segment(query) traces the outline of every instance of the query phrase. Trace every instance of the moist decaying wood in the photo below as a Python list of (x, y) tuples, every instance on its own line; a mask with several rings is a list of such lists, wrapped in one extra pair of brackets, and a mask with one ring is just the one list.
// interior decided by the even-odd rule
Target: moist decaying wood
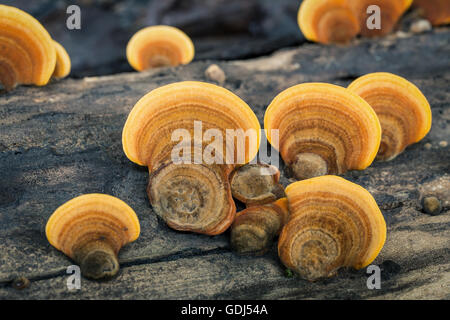
[[(432, 107), (433, 125), (430, 133), (420, 143), (413, 145), (391, 162), (377, 162), (364, 171), (347, 173), (344, 177), (364, 187), (373, 194), (381, 209), (388, 225), (386, 245), (374, 263), (381, 266), (381, 290), (369, 290), (366, 285), (367, 277), (366, 270), (341, 270), (336, 277), (312, 283), (296, 278), (285, 278), (285, 270), (278, 258), (275, 243), (266, 255), (258, 258), (239, 256), (230, 250), (229, 232), (215, 237), (178, 232), (170, 229), (152, 211), (145, 192), (148, 176), (146, 168), (133, 165), (122, 152), (121, 133), (128, 113), (139, 98), (152, 89), (165, 84), (182, 80), (207, 80), (204, 74), (210, 63), (196, 62), (186, 66), (139, 73), (120, 74), (106, 77), (56, 81), (43, 88), (21, 87), (10, 93), (0, 94), (0, 298), (28, 299), (83, 298), (121, 298), (159, 299), (172, 298), (267, 299), (330, 298), (334, 299), (379, 298), (449, 299), (450, 271), (450, 219), (449, 212), (450, 146), (450, 92), (449, 30), (444, 28), (427, 34), (397, 38), (391, 36), (378, 40), (359, 40), (348, 47), (308, 45), (253, 60), (217, 63), (227, 76), (224, 86), (237, 94), (253, 108), (261, 123), (265, 109), (276, 94), (295, 84), (310, 81), (323, 81), (346, 86), (357, 76), (374, 71), (394, 72), (415, 83), (427, 97)], [(47, 242), (44, 229), (48, 217), (59, 205), (78, 195), (93, 192), (107, 193), (123, 199), (136, 211), (141, 223), (141, 237), (123, 248), (119, 255), (122, 271), (113, 281), (99, 283), (82, 278), (80, 290), (69, 291), (66, 286), (65, 268), (74, 263)], [(442, 201), (443, 213), (433, 216), (422, 213), (421, 198), (434, 194)], [(30, 279), (30, 285), (22, 290), (15, 290), (10, 283), (19, 275)], [(282, 166), (281, 182), (285, 187), (289, 182)]]

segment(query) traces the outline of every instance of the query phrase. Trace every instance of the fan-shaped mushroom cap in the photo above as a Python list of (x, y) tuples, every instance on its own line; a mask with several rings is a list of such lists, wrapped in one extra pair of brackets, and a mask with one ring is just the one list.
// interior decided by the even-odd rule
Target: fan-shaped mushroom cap
[(85, 194), (69, 201), (59, 207), (50, 217), (46, 226), (46, 235), (50, 244), (80, 264), (83, 275), (94, 279), (110, 277), (117, 273), (119, 266), (117, 255), (122, 246), (137, 239), (140, 232), (140, 227), (138, 219), (134, 211), (120, 199), (104, 194)]
[(423, 139), (430, 130), (432, 119), (431, 108), (426, 98), (416, 86), (407, 80), (399, 76), (388, 73), (373, 73), (361, 77), (355, 80), (348, 88), (352, 91), (359, 95), (370, 104), (377, 114), (381, 124), (382, 130), (382, 138), (380, 147), (377, 158), (383, 160), (389, 160), (394, 158), (408, 146)]
[(359, 269), (369, 265), (376, 257), (383, 247), (386, 237), (386, 226), (383, 216), (371, 194), (362, 187), (337, 176), (323, 176), (293, 183), (288, 186), (285, 191), (288, 199), (290, 212), (289, 219), (280, 234), (278, 246), (279, 255), (284, 265), (299, 274), (304, 278), (310, 280), (331, 276), (340, 267), (352, 267)]
[[(260, 139), (260, 126), (257, 118), (249, 106), (236, 95), (224, 88), (211, 84), (193, 81), (185, 81), (171, 84), (160, 87), (147, 94), (138, 101), (130, 113), (123, 129), (122, 141), (124, 152), (130, 160), (140, 165), (147, 165), (152, 172), (162, 163), (170, 159), (174, 147), (180, 143), (171, 138), (175, 130), (187, 130), (190, 136), (195, 138), (195, 121), (201, 122), (202, 136), (209, 129), (218, 130), (223, 138), (223, 145), (230, 137), (226, 130), (242, 130), (245, 134), (249, 129), (254, 135), (254, 139), (245, 139), (245, 146), (239, 150), (239, 143), (234, 143), (234, 149), (228, 144), (223, 146), (221, 154), (227, 158), (222, 161), (233, 165), (236, 159), (242, 159), (245, 164), (255, 157), (258, 151)], [(237, 154), (243, 151), (246, 154)], [(224, 151), (228, 146), (229, 150)]]
[(347, 3), (347, 0), (304, 0), (301, 4), (298, 14), (298, 23), (302, 32), (306, 38), (312, 41), (323, 43), (344, 43), (354, 38), (359, 32), (359, 23)]
[[(406, 10), (411, 6), (412, 0), (346, 0), (349, 6), (358, 20), (360, 25), (361, 34), (368, 37), (379, 36), (390, 33)], [(367, 21), (369, 17), (367, 10), (367, 8), (372, 5), (376, 5), (380, 8), (381, 22), (381, 29), (369, 29), (367, 26)]]
[(369, 104), (360, 97), (349, 90), (335, 85), (322, 83), (306, 83), (291, 87), (278, 95), (271, 103), (265, 112), (264, 125), (269, 142), (271, 142), (271, 130), (279, 129), (279, 150), (284, 161), (292, 170), (297, 179), (304, 179), (327, 174), (341, 174), (349, 170), (362, 170), (369, 166), (375, 157), (379, 147), (381, 136), (381, 127), (376, 114)]
[(53, 77), (58, 78), (63, 78), (70, 74), (71, 68), (71, 62), (70, 57), (64, 47), (59, 43), (55, 41), (54, 42), (54, 43), (56, 51), (56, 62), (55, 69), (52, 75)]
[(27, 13), (14, 7), (4, 5), (0, 5), (0, 83), (4, 86), (6, 90), (11, 90), (18, 84), (34, 84), (40, 86), (47, 84), (54, 70), (56, 61), (56, 51), (52, 39), (46, 30), (37, 20)]
[(138, 71), (142, 71), (151, 68), (166, 66), (175, 66), (181, 64), (188, 64), (194, 57), (195, 50), (191, 39), (183, 32), (175, 27), (160, 25), (147, 27), (137, 32), (130, 40), (127, 46), (126, 52), (128, 61), (133, 68)]

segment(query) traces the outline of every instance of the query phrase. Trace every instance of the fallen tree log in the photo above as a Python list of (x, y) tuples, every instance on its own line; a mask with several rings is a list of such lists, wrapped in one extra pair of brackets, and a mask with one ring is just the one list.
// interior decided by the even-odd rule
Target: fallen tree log
[[(153, 213), (145, 192), (148, 176), (146, 169), (132, 164), (122, 152), (121, 132), (128, 113), (139, 98), (152, 89), (168, 83), (185, 80), (209, 81), (205, 76), (209, 61), (195, 62), (189, 65), (146, 72), (56, 81), (45, 87), (19, 87), (12, 92), (0, 94), (0, 236), (0, 298), (26, 299), (105, 298), (177, 299), (181, 298), (254, 299), (288, 299), (311, 298), (352, 299), (381, 298), (448, 299), (450, 280), (450, 195), (450, 125), (450, 60), (450, 29), (440, 29), (427, 34), (397, 38), (393, 36), (377, 40), (358, 40), (348, 47), (309, 45), (278, 52), (271, 56), (245, 61), (217, 62), (227, 77), (223, 85), (237, 94), (251, 106), (262, 123), (265, 108), (276, 94), (294, 84), (315, 81), (346, 85), (359, 75), (376, 71), (394, 72), (407, 78), (421, 88), (432, 106), (433, 120), (432, 130), (424, 140), (412, 146), (391, 162), (376, 162), (366, 170), (349, 172), (344, 177), (365, 187), (375, 196), (388, 225), (388, 236), (385, 246), (374, 263), (380, 266), (382, 279), (381, 290), (368, 290), (366, 270), (341, 270), (336, 277), (312, 283), (297, 278), (286, 277), (284, 268), (278, 258), (275, 244), (267, 254), (261, 257), (241, 257), (232, 252), (229, 245), (229, 232), (215, 237), (178, 232), (170, 229)], [(92, 192), (108, 193), (124, 200), (136, 211), (141, 222), (141, 237), (120, 251), (121, 274), (112, 281), (100, 283), (82, 279), (81, 290), (69, 291), (66, 286), (66, 267), (73, 263), (47, 242), (44, 229), (48, 217), (59, 205), (80, 194)], [(423, 213), (421, 198), (434, 194), (441, 202), (444, 210), (440, 215), (433, 216)], [(19, 291), (11, 287), (11, 282), (21, 275), (31, 280), (30, 287)], [(283, 172), (281, 181), (285, 186), (290, 182)]]

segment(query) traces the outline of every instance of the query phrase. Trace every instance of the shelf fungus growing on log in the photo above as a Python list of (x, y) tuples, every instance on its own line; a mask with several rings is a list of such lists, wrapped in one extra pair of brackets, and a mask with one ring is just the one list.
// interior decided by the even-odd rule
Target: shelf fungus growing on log
[[(412, 0), (346, 0), (346, 1), (357, 19), (360, 27), (360, 32), (362, 36), (369, 37), (382, 36), (391, 32), (394, 28), (401, 17), (408, 9), (411, 6)], [(376, 6), (379, 8), (380, 20), (379, 28), (369, 28), (368, 20), (370, 15), (367, 10), (372, 6)]]
[(295, 178), (300, 180), (328, 174), (342, 174), (349, 170), (363, 170), (371, 164), (375, 157), (378, 150), (381, 138), (381, 128), (377, 115), (367, 102), (357, 95), (349, 90), (335, 85), (322, 83), (305, 83), (288, 88), (277, 96), (268, 107), (265, 114), (264, 123), (267, 137), (270, 143), (272, 129), (279, 129), (279, 151), (284, 161)]
[(56, 51), (56, 63), (54, 71), (52, 75), (52, 77), (57, 78), (63, 78), (69, 75), (69, 74), (71, 70), (71, 62), (70, 57), (64, 47), (59, 43), (55, 41), (54, 42), (54, 43)]
[(426, 98), (416, 86), (407, 80), (399, 76), (388, 73), (373, 73), (361, 77), (351, 83), (348, 89), (359, 95), (369, 103), (377, 114), (381, 124), (382, 130), (382, 137), (377, 159), (382, 160), (390, 160), (394, 158), (404, 150), (409, 145), (417, 142), (424, 138), (431, 128), (432, 116), (430, 106)]
[(280, 232), (287, 220), (289, 215), (287, 199), (283, 198), (269, 204), (251, 206), (242, 211), (238, 212), (231, 228), (231, 245), (234, 250), (241, 254), (246, 254), (259, 255), (265, 253), (270, 246), (273, 240)]
[(279, 183), (280, 175), (279, 169), (274, 166), (261, 163), (255, 164), (247, 164), (235, 169), (231, 175), (230, 182), (233, 197), (249, 206), (265, 204), (273, 202), (278, 199), (284, 197), (284, 187)]
[(195, 52), (194, 46), (192, 41), (183, 31), (171, 26), (158, 25), (144, 28), (137, 32), (129, 41), (126, 49), (126, 53), (129, 64), (137, 71), (142, 71), (148, 69), (167, 66), (176, 66), (182, 64), (187, 64), (193, 60)]
[(37, 20), (27, 13), (14, 7), (4, 5), (0, 5), (0, 84), (7, 90), (11, 90), (18, 84), (32, 84), (40, 86), (46, 85), (50, 79), (55, 68), (56, 60), (56, 52), (54, 44), (49, 34), (46, 30)]
[(430, 21), (432, 25), (437, 26), (439, 25), (450, 24), (450, 0), (414, 0), (414, 5), (420, 9), (421, 13), (426, 19)]
[(290, 216), (279, 237), (278, 250), (280, 258), (284, 265), (298, 274), (303, 278), (312, 281), (325, 277), (331, 277), (340, 267), (351, 267), (359, 269), (369, 265), (377, 256), (383, 247), (386, 237), (386, 225), (383, 216), (374, 199), (369, 192), (360, 186), (336, 176), (323, 176), (293, 183), (285, 189), (289, 204)]
[(348, 5), (347, 0), (304, 0), (302, 3), (298, 12), (298, 23), (303, 34), (309, 40), (326, 44), (331, 43), (345, 43), (351, 40), (358, 34), (360, 29), (358, 21)]
[(254, 159), (258, 151), (260, 140), (260, 126), (257, 118), (249, 106), (236, 95), (224, 88), (211, 84), (193, 81), (186, 81), (163, 86), (152, 91), (139, 100), (130, 113), (123, 129), (122, 140), (124, 152), (131, 161), (149, 168), (150, 176), (147, 192), (154, 211), (173, 229), (214, 235), (224, 232), (232, 223), (236, 210), (232, 197), (229, 179), (232, 171), (238, 165), (243, 165)]
[(51, 245), (64, 253), (80, 265), (82, 274), (86, 277), (94, 279), (103, 279), (112, 277), (119, 271), (118, 252), (124, 245), (137, 239), (140, 232), (140, 224), (134, 211), (123, 201), (115, 197), (103, 194), (85, 194), (69, 201), (59, 207), (50, 217), (46, 226), (46, 236)]

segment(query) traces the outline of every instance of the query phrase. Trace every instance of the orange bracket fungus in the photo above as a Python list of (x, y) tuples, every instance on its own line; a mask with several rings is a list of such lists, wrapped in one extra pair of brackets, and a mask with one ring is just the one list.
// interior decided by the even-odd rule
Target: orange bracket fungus
[(56, 51), (56, 63), (54, 71), (52, 75), (52, 77), (57, 78), (63, 78), (67, 76), (70, 72), (71, 68), (71, 61), (69, 56), (67, 52), (63, 46), (59, 43), (55, 41), (54, 42), (54, 43)]
[(359, 95), (370, 104), (377, 114), (381, 124), (382, 130), (382, 137), (377, 159), (384, 160), (390, 160), (396, 157), (400, 153), (409, 145), (417, 142), (424, 138), (431, 128), (432, 116), (430, 106), (426, 98), (416, 86), (402, 77), (388, 73), (373, 73), (361, 77), (351, 83), (348, 89)]
[(247, 164), (235, 169), (231, 175), (230, 180), (233, 197), (244, 203), (248, 206), (270, 203), (284, 196), (284, 189), (279, 182), (280, 176), (280, 172), (275, 166), (259, 163), (257, 164)]
[(46, 236), (51, 245), (64, 253), (80, 265), (82, 274), (86, 277), (94, 279), (110, 278), (119, 271), (118, 253), (122, 246), (137, 239), (140, 232), (140, 224), (134, 211), (123, 201), (115, 197), (103, 194), (87, 194), (75, 198), (60, 206), (50, 217), (46, 226)]
[(189, 231), (213, 235), (224, 232), (231, 224), (234, 218), (236, 209), (232, 196), (229, 180), (230, 174), (237, 165), (242, 165), (252, 160), (257, 155), (260, 139), (260, 126), (257, 118), (249, 106), (236, 95), (224, 88), (211, 84), (193, 81), (187, 81), (166, 85), (156, 89), (147, 94), (138, 101), (130, 113), (124, 127), (122, 137), (123, 150), (128, 158), (139, 165), (149, 166), (150, 178), (147, 192), (154, 211), (171, 227), (177, 230)]
[(450, 23), (450, 1), (446, 0), (414, 0), (414, 6), (419, 7), (423, 16), (428, 20), (435, 26), (439, 25), (448, 24)]
[(289, 212), (286, 198), (282, 198), (270, 204), (251, 206), (244, 210), (237, 213), (231, 229), (231, 247), (240, 254), (248, 254), (259, 255), (265, 253), (270, 246), (273, 240), (280, 232), (288, 218)]
[(137, 71), (142, 71), (148, 69), (166, 66), (176, 66), (182, 64), (187, 64), (193, 60), (195, 52), (193, 43), (189, 37), (183, 32), (175, 27), (160, 25), (147, 27), (137, 32), (129, 41), (126, 49), (126, 53), (129, 64)]
[[(370, 37), (386, 35), (392, 31), (403, 14), (411, 6), (412, 0), (346, 0), (353, 13), (359, 22), (361, 33), (362, 36)], [(375, 5), (379, 7), (380, 19), (380, 28), (369, 29), (367, 25), (369, 16), (367, 12), (368, 7)]]
[(0, 5), (0, 82), (6, 90), (11, 90), (18, 84), (34, 84), (39, 86), (46, 85), (50, 79), (54, 71), (56, 62), (56, 52), (54, 43), (49, 34), (46, 30), (37, 20), (27, 13), (19, 9), (10, 6)]
[(344, 43), (349, 41), (355, 37), (360, 31), (359, 23), (348, 5), (347, 0), (304, 0), (301, 4), (298, 14), (298, 24), (305, 37), (309, 40), (322, 43)]
[(359, 269), (369, 265), (377, 256), (383, 247), (386, 237), (386, 225), (383, 216), (374, 199), (369, 192), (360, 186), (336, 176), (323, 176), (293, 183), (288, 186), (285, 191), (288, 199), (290, 214), (289, 219), (280, 234), (278, 244), (278, 252), (281, 260), (285, 266), (298, 274), (303, 278), (312, 281), (325, 277), (330, 277), (341, 267), (351, 267)]
[(288, 166), (294, 176), (299, 180), (327, 174), (342, 174), (349, 170), (363, 170), (371, 164), (375, 157), (379, 147), (381, 138), (381, 128), (377, 115), (367, 102), (350, 90), (335, 85), (323, 83), (305, 83), (288, 88), (277, 96), (268, 107), (265, 114), (264, 125), (269, 142), (271, 141), (271, 129), (279, 129), (279, 151), (283, 160)]

